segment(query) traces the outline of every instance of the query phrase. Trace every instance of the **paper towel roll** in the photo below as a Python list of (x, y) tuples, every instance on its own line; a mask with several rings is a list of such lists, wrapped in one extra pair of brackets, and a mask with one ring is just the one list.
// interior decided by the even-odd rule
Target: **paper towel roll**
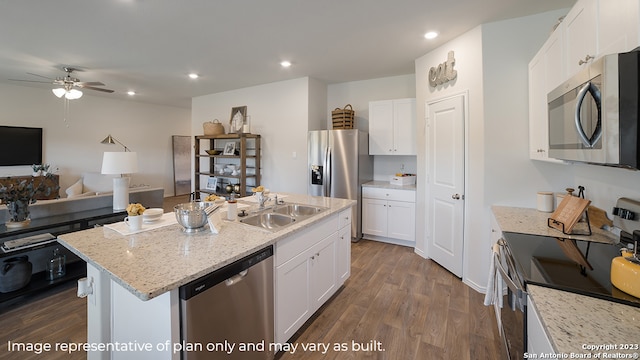
[(543, 212), (553, 212), (554, 207), (554, 203), (553, 192), (538, 192), (537, 195), (537, 210)]

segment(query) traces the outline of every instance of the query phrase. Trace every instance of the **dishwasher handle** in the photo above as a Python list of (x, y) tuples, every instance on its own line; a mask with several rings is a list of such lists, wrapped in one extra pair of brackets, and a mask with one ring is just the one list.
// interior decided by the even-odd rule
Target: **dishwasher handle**
[(226, 287), (227, 286), (232, 286), (243, 280), (246, 276), (248, 272), (248, 269), (245, 269), (239, 273), (225, 280)]

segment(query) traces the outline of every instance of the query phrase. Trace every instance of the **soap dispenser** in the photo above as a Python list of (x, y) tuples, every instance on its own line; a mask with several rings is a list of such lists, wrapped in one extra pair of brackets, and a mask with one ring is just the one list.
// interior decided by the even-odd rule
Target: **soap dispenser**
[(53, 252), (52, 258), (48, 261), (47, 266), (47, 272), (48, 280), (53, 280), (62, 277), (66, 274), (66, 257), (64, 254), (60, 254), (59, 248), (56, 248)]

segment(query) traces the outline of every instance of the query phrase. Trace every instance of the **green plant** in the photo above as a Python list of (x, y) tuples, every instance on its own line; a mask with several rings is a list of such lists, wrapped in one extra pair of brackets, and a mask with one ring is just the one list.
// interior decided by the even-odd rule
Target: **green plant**
[(21, 201), (31, 204), (36, 202), (35, 198), (37, 194), (43, 194), (48, 197), (52, 191), (57, 190), (59, 186), (46, 186), (46, 179), (51, 176), (46, 176), (41, 178), (33, 178), (30, 180), (27, 179), (10, 183), (6, 186), (2, 185), (0, 187), (0, 201), (5, 204), (10, 202)]

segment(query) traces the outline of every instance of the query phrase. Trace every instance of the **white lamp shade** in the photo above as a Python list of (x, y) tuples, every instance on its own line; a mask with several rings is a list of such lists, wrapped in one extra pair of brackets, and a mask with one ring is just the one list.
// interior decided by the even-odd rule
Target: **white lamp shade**
[(79, 99), (83, 95), (82, 91), (76, 89), (72, 89), (68, 91), (67, 91), (65, 95), (66, 98), (70, 100)]
[(66, 94), (66, 90), (63, 88), (54, 88), (56, 89), (52, 89), (52, 91), (56, 97), (60, 98)]
[(138, 172), (138, 167), (137, 152), (104, 152), (101, 173), (104, 174), (130, 174)]

